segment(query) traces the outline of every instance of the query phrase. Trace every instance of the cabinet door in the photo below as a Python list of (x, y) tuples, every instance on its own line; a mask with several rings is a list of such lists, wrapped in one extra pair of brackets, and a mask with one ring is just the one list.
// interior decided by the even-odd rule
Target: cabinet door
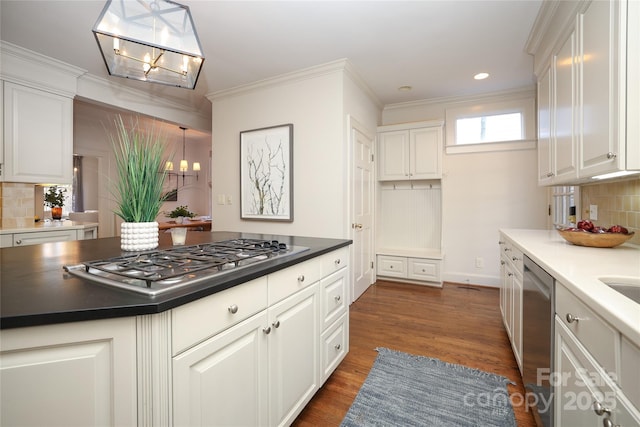
[(511, 285), (512, 284), (512, 326), (511, 330), (512, 344), (515, 358), (522, 373), (522, 316), (523, 294), (523, 277), (516, 271), (512, 277)]
[(269, 336), (269, 372), (270, 426), (289, 425), (313, 396), (319, 386), (319, 340), (320, 334), (318, 305), (318, 282), (286, 299), (269, 309), (269, 322), (271, 329)]
[(409, 131), (403, 130), (401, 131), (386, 132), (379, 134), (379, 145), (378, 156), (379, 162), (378, 181), (393, 180), (402, 180), (409, 179)]
[(4, 82), (4, 132), (5, 164), (3, 180), (12, 182), (72, 184), (72, 130), (73, 100), (59, 95), (11, 83)]
[(555, 95), (555, 103), (552, 139), (553, 159), (552, 170), (554, 174), (553, 183), (567, 182), (576, 177), (577, 148), (578, 144), (576, 132), (577, 118), (576, 98), (577, 78), (575, 59), (576, 44), (574, 31), (573, 30), (558, 52), (553, 58), (555, 70), (554, 72), (555, 82), (552, 89)]
[(552, 112), (554, 112), (553, 104), (552, 83), (553, 79), (552, 75), (554, 70), (550, 66), (543, 74), (538, 82), (538, 183), (541, 185), (547, 185), (551, 183), (555, 170), (552, 146)]
[(268, 335), (263, 331), (267, 326), (267, 314), (265, 310), (174, 358), (173, 363), (173, 406), (174, 426), (260, 426), (268, 424), (268, 412), (267, 399), (268, 395), (267, 352)]
[(621, 140), (620, 129), (624, 129), (624, 99), (620, 99), (620, 70), (619, 66), (625, 62), (619, 51), (619, 27), (618, 22), (621, 2), (611, 1), (595, 1), (590, 3), (587, 9), (578, 16), (580, 29), (579, 38), (581, 49), (578, 54), (581, 77), (579, 92), (581, 103), (581, 125), (580, 178), (624, 169), (624, 154), (621, 150)]
[(433, 127), (431, 128), (426, 128), (410, 130), (410, 147), (409, 151), (410, 155), (409, 159), (410, 163), (409, 172), (411, 179), (437, 179), (441, 178), (441, 165), (442, 127)]
[(137, 419), (136, 396), (136, 342), (135, 317), (123, 318), (0, 330), (0, 426), (135, 426)]

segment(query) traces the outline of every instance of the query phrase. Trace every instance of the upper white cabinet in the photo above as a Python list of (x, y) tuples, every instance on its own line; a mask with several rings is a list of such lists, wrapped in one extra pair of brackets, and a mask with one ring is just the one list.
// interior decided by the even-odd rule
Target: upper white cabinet
[(379, 134), (378, 167), (378, 181), (403, 180), (436, 179), (441, 178), (442, 168), (443, 123), (439, 121), (432, 121), (398, 125), (382, 126), (378, 128)]
[(4, 81), (4, 150), (5, 164), (3, 170), (3, 180), (9, 182), (71, 184), (73, 167), (73, 99), (48, 92)]
[(0, 76), (2, 80), (2, 154), (0, 158), (2, 165), (0, 180), (7, 182), (71, 184), (72, 180), (73, 145), (73, 101), (77, 87), (77, 79), (84, 71), (52, 59), (2, 41), (0, 45), (2, 60), (0, 64)]
[(575, 184), (584, 182), (597, 175), (619, 171), (640, 169), (640, 149), (638, 123), (640, 90), (636, 78), (626, 78), (638, 74), (640, 43), (640, 7), (635, 1), (586, 1), (574, 3), (562, 3), (557, 7), (542, 8), (551, 15), (540, 22), (549, 26), (534, 28), (531, 39), (540, 43), (529, 50), (535, 55), (538, 86), (539, 185)]

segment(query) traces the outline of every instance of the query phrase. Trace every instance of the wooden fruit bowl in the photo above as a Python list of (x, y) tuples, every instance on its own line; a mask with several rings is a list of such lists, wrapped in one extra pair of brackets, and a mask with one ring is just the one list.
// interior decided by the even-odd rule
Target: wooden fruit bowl
[(566, 230), (558, 229), (559, 234), (567, 241), (575, 245), (590, 247), (607, 248), (611, 248), (620, 245), (633, 237), (635, 233), (633, 232), (627, 234), (617, 233), (611, 233), (607, 232), (603, 233), (594, 233), (578, 230)]

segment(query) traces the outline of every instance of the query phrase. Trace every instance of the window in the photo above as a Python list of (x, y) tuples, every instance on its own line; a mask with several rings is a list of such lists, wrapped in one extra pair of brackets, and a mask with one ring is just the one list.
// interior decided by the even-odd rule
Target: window
[(484, 151), (496, 151), (535, 148), (536, 135), (535, 128), (534, 97), (532, 92), (531, 96), (487, 102), (467, 103), (459, 107), (446, 109), (447, 139), (446, 149), (448, 153), (460, 153)]

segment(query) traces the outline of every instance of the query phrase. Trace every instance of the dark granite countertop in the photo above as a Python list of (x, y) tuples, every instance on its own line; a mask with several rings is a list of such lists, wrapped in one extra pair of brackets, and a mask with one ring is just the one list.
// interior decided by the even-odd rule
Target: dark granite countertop
[[(119, 237), (44, 244), (0, 249), (0, 329), (159, 313), (298, 263), (351, 244), (351, 240), (228, 232), (195, 232), (188, 234), (186, 244), (190, 245), (239, 238), (250, 238), (276, 240), (292, 245), (309, 247), (310, 250), (282, 259), (276, 259), (224, 274), (205, 283), (180, 288), (175, 291), (152, 297), (95, 283), (72, 276), (63, 271), (63, 265), (73, 265), (88, 261), (113, 257), (122, 255)], [(170, 234), (160, 233), (160, 249), (171, 247)]]

